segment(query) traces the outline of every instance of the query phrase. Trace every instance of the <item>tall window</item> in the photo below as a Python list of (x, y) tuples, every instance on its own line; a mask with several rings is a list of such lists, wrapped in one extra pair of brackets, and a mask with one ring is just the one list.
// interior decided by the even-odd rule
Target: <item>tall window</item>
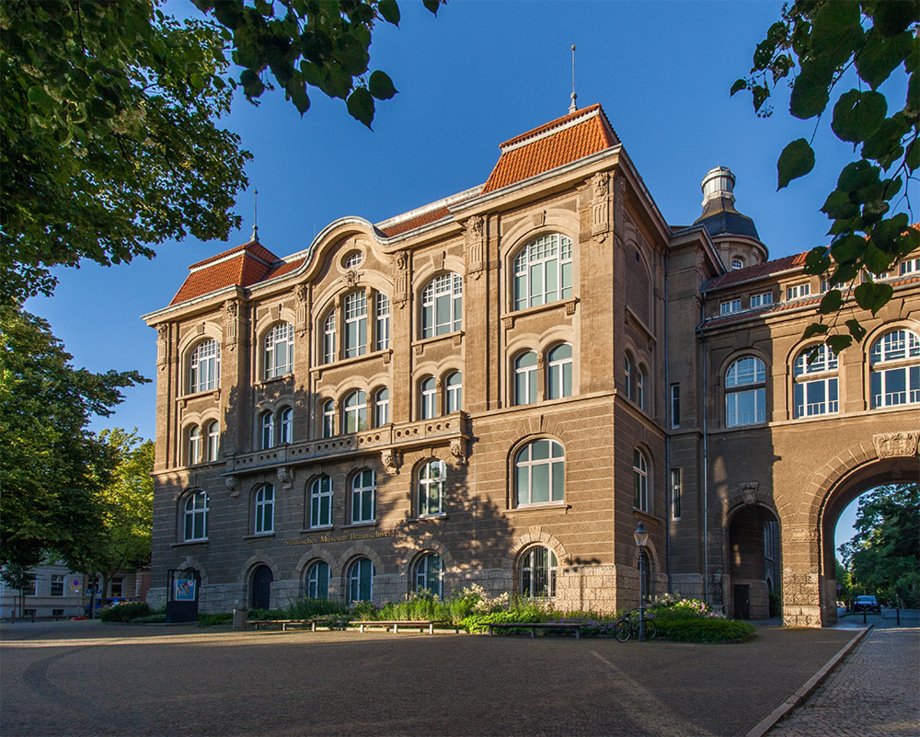
[(51, 574), (51, 584), (50, 595), (54, 597), (64, 597), (64, 574)]
[(328, 400), (322, 404), (322, 438), (330, 438), (334, 436), (335, 410), (334, 402), (332, 400)]
[(418, 517), (442, 514), (443, 509), (443, 503), (446, 481), (446, 464), (441, 460), (430, 460), (419, 469), (418, 486)]
[(434, 377), (428, 377), (421, 382), (420, 387), (420, 419), (434, 419), (437, 415), (437, 392), (436, 381)]
[(460, 372), (453, 372), (447, 377), (446, 384), (446, 413), (448, 414), (459, 411), (462, 405), (462, 376)]
[(256, 492), (254, 506), (254, 520), (255, 518), (254, 531), (255, 534), (265, 534), (274, 532), (274, 489), (272, 485), (265, 485)]
[(352, 523), (364, 523), (374, 521), (375, 516), (376, 479), (374, 470), (362, 470), (352, 478), (352, 508), (351, 519)]
[(514, 401), (515, 405), (524, 405), (537, 402), (537, 356), (535, 352), (526, 352), (518, 357), (515, 362), (515, 376)]
[(218, 461), (219, 443), (219, 425), (217, 421), (212, 421), (207, 425), (206, 434), (206, 458), (208, 462)]
[(647, 378), (645, 366), (639, 365), (635, 373), (635, 401), (639, 408), (645, 409), (646, 395), (646, 380)]
[(278, 414), (278, 438), (280, 444), (291, 443), (293, 435), (293, 412), (292, 408), (287, 407), (280, 410)]
[(914, 332), (904, 329), (899, 329), (887, 333), (873, 343), (870, 352), (870, 381), (871, 405), (872, 409), (920, 402), (920, 343), (920, 339)]
[(551, 400), (572, 396), (572, 346), (566, 342), (557, 346), (550, 351), (548, 357), (547, 398)]
[(199, 343), (190, 356), (189, 369), (189, 392), (194, 393), (213, 390), (217, 388), (220, 376), (220, 346), (216, 340), (211, 339)]
[(915, 258), (901, 262), (899, 266), (899, 274), (902, 276), (920, 271), (920, 258)]
[(517, 505), (525, 505), (564, 501), (564, 450), (558, 442), (546, 439), (531, 442), (519, 451), (515, 460), (515, 480)]
[(460, 330), (462, 323), (462, 278), (459, 274), (448, 272), (434, 277), (425, 288), (422, 295), (422, 337), (427, 338)]
[(362, 290), (347, 295), (344, 301), (345, 323), (345, 358), (357, 357), (366, 353), (367, 339), (367, 293)]
[(557, 557), (553, 551), (544, 547), (535, 547), (528, 550), (524, 555), (521, 562), (521, 583), (520, 592), (522, 597), (529, 599), (551, 599), (556, 597), (556, 579), (558, 563)]
[(746, 357), (734, 362), (727, 372), (725, 381), (726, 397), (726, 425), (730, 427), (765, 422), (765, 367), (762, 361), (754, 357)]
[(276, 325), (269, 331), (264, 340), (264, 375), (266, 379), (276, 378), (291, 372), (293, 364), (293, 350), (294, 330), (293, 325), (287, 322), (283, 322)]
[(381, 388), (376, 393), (374, 402), (375, 406), (375, 427), (381, 427), (389, 423), (389, 393), (387, 388)]
[(814, 360), (810, 360), (813, 348), (806, 349), (799, 354), (794, 363), (794, 414), (795, 418), (837, 413), (839, 405), (838, 400), (838, 378), (836, 374), (838, 367), (838, 357), (822, 343), (816, 350)]
[(624, 358), (624, 379), (626, 396), (631, 398), (632, 394), (633, 380), (632, 376), (633, 372), (633, 364), (631, 356), (627, 353)]
[(680, 384), (672, 384), (670, 388), (671, 421), (672, 425), (672, 428), (679, 428), (681, 420), (680, 395)]
[(375, 569), (373, 563), (369, 559), (361, 557), (354, 561), (350, 567), (348, 575), (349, 589), (349, 601), (371, 601), (373, 597), (373, 581), (375, 574)]
[(556, 233), (539, 237), (524, 247), (515, 257), (513, 266), (514, 274), (514, 309), (518, 310), (549, 303), (572, 296), (572, 242), (570, 238)]
[(681, 469), (671, 469), (671, 497), (672, 519), (677, 520), (681, 519), (681, 506), (682, 486)]
[(308, 568), (306, 580), (306, 595), (308, 598), (321, 599), (327, 599), (329, 592), (329, 565), (324, 561), (316, 561)]
[(390, 346), (390, 303), (388, 298), (385, 294), (376, 293), (376, 317), (375, 350), (379, 351), (388, 349)]
[(188, 465), (193, 465), (201, 462), (201, 434), (200, 429), (196, 424), (188, 429)]
[(335, 311), (333, 308), (327, 316), (323, 324), (323, 363), (333, 363), (336, 359), (336, 318)]
[(314, 480), (311, 485), (310, 496), (310, 528), (327, 527), (332, 525), (332, 498), (333, 494), (332, 481), (329, 476), (323, 475)]
[(203, 491), (199, 491), (187, 496), (184, 505), (184, 541), (203, 540), (207, 538), (208, 528), (208, 518), (209, 506), (207, 493)]
[(634, 449), (633, 473), (634, 487), (634, 507), (645, 512), (650, 512), (649, 501), (649, 478), (648, 463), (643, 452), (638, 449)]
[(273, 413), (269, 411), (265, 411), (260, 415), (261, 437), (261, 449), (268, 449), (274, 447), (274, 417)]
[(365, 392), (359, 390), (350, 393), (346, 397), (343, 404), (343, 424), (345, 433), (352, 433), (367, 430), (367, 398)]
[(434, 553), (430, 553), (421, 557), (416, 566), (415, 573), (415, 590), (420, 591), (426, 590), (442, 599), (443, 591), (442, 585), (444, 565), (440, 555)]

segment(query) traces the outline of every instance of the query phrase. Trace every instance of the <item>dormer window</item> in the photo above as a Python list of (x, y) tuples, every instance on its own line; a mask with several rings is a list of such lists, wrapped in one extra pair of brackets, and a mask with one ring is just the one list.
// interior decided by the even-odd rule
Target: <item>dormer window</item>
[(804, 283), (787, 287), (787, 300), (792, 300), (807, 296), (810, 294), (810, 283)]
[(720, 304), (720, 315), (725, 315), (741, 311), (741, 299), (732, 299), (734, 300), (725, 301)]
[(731, 261), (731, 270), (739, 270), (744, 268), (744, 262), (739, 258), (733, 258)]
[(752, 296), (750, 302), (750, 307), (753, 309), (769, 305), (773, 303), (773, 296), (772, 292), (768, 292)]

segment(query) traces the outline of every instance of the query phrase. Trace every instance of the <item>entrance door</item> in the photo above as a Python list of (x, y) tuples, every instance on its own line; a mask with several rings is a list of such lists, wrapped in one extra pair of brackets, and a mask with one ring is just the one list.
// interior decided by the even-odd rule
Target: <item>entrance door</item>
[(271, 569), (264, 565), (257, 568), (254, 572), (252, 577), (251, 592), (251, 604), (252, 608), (265, 609), (270, 609), (271, 585), (273, 581), (273, 574)]
[(734, 591), (734, 618), (745, 620), (750, 620), (750, 585), (735, 584), (733, 587)]

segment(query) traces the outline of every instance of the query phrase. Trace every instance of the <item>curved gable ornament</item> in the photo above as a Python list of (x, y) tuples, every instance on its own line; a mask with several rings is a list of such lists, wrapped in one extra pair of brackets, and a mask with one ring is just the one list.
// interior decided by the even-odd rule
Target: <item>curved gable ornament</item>
[(878, 458), (901, 457), (911, 457), (920, 454), (920, 431), (902, 431), (902, 432), (878, 434), (872, 437)]

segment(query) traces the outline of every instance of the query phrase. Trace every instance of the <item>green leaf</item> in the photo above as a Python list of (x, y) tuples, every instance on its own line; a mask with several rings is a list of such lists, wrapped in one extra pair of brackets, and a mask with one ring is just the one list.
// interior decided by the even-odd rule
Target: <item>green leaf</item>
[(812, 274), (822, 274), (830, 268), (832, 263), (830, 256), (830, 250), (822, 246), (813, 248), (807, 253), (805, 261), (805, 272)]
[(842, 95), (834, 107), (831, 127), (840, 140), (857, 143), (865, 140), (872, 135), (885, 119), (887, 112), (887, 100), (882, 94), (872, 91), (861, 92), (854, 89)]
[(831, 247), (831, 252), (834, 260), (839, 264), (854, 262), (861, 257), (866, 248), (866, 238), (855, 234), (849, 234), (835, 241)]
[(846, 325), (850, 334), (856, 341), (861, 342), (866, 334), (866, 330), (861, 325), (857, 319), (853, 318), (845, 322)]
[(304, 80), (307, 84), (316, 87), (320, 87), (324, 79), (324, 75), (321, 67), (314, 63), (302, 59), (300, 66), (300, 70)]
[(870, 281), (866, 281), (859, 285), (854, 291), (854, 297), (858, 305), (863, 309), (868, 310), (875, 316), (880, 309), (890, 301), (893, 291), (892, 285)]
[(909, 147), (905, 159), (906, 164), (910, 171), (912, 173), (920, 167), (920, 140), (914, 138)]
[(841, 172), (838, 178), (837, 189), (847, 192), (854, 192), (879, 181), (879, 177), (880, 169), (871, 165), (868, 161), (861, 159), (847, 165)]
[(821, 314), (829, 314), (836, 313), (842, 307), (843, 301), (841, 292), (837, 289), (832, 289), (827, 292), (822, 299), (818, 309)]
[(770, 96), (770, 91), (766, 86), (760, 85), (756, 85), (752, 90), (754, 110), (758, 112), (764, 103)]
[(795, 81), (790, 98), (790, 114), (801, 119), (807, 119), (820, 114), (824, 111), (829, 100), (830, 88), (833, 79), (834, 67), (822, 61), (808, 61), (802, 64), (802, 69)]
[(310, 106), (310, 101), (303, 82), (299, 83), (293, 81), (286, 87), (286, 91), (289, 97), (302, 116), (303, 116)]
[(31, 86), (28, 92), (28, 99), (31, 104), (44, 110), (53, 110), (56, 104), (55, 101), (43, 87), (39, 86)]
[(824, 324), (815, 322), (807, 326), (801, 339), (806, 340), (815, 336), (816, 335), (822, 335), (827, 334), (829, 327)]
[(400, 20), (400, 13), (397, 1), (395, 0), (380, 0), (377, 7), (378, 12), (385, 21), (398, 27)]
[(890, 75), (899, 64), (910, 54), (912, 46), (912, 35), (908, 32), (901, 33), (892, 38), (885, 38), (880, 32), (870, 32), (867, 37), (865, 45), (855, 59), (856, 67), (860, 77), (868, 83), (873, 90), (877, 89)]
[(423, 6), (430, 12), (436, 16), (441, 3), (440, 0), (423, 0)]
[(395, 88), (389, 76), (383, 71), (377, 70), (372, 73), (369, 79), (368, 88), (372, 96), (379, 100), (385, 100), (390, 99), (398, 92)]
[(355, 119), (362, 123), (370, 129), (373, 120), (375, 108), (373, 97), (367, 89), (362, 87), (358, 87), (349, 95), (346, 102), (348, 111)]
[(901, 233), (895, 238), (895, 254), (899, 257), (903, 257), (920, 247), (920, 229), (910, 226), (903, 229)]
[(820, 5), (814, 18), (811, 36), (813, 55), (822, 57), (834, 67), (841, 65), (849, 59), (854, 50), (862, 41), (863, 33), (860, 23), (860, 3), (856, 0), (834, 0)]
[(911, 129), (903, 112), (899, 112), (889, 118), (886, 118), (872, 135), (866, 141), (861, 151), (863, 158), (872, 159), (879, 162), (882, 167), (886, 169), (902, 156), (903, 150), (900, 144), (901, 138)]
[(735, 81), (731, 88), (730, 92), (730, 96), (732, 96), (739, 91), (747, 88), (747, 84), (746, 80), (742, 78)]
[(827, 336), (826, 343), (831, 349), (838, 356), (853, 343), (853, 338), (849, 336), (836, 334), (836, 335)]
[(873, 27), (887, 37), (893, 37), (906, 30), (910, 24), (920, 20), (920, 5), (914, 0), (883, 0), (875, 4), (873, 16)]
[(240, 76), (240, 83), (242, 84), (244, 92), (247, 98), (258, 98), (263, 92), (265, 87), (258, 75), (250, 69), (245, 69)]
[(862, 259), (864, 265), (870, 272), (875, 274), (884, 273), (888, 271), (894, 259), (870, 240), (867, 243)]
[(815, 157), (814, 152), (809, 144), (804, 138), (800, 138), (787, 145), (781, 154), (777, 163), (778, 179), (778, 190), (786, 187), (791, 180), (798, 178), (807, 174), (812, 170), (815, 164)]
[(838, 190), (834, 190), (827, 198), (821, 209), (830, 219), (851, 218), (859, 214), (859, 206), (849, 200), (849, 193)]

